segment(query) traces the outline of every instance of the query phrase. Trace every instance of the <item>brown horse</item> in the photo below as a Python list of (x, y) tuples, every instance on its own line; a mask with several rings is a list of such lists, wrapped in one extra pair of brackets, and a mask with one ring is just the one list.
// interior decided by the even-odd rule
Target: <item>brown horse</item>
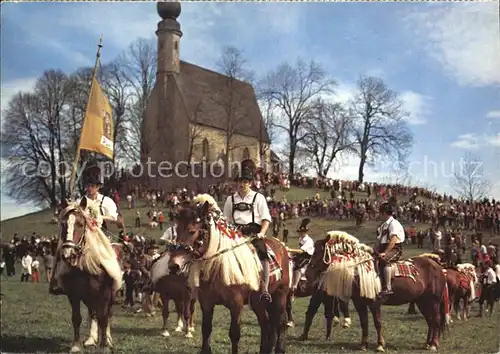
[(229, 333), (232, 345), (232, 354), (238, 353), (241, 333), (241, 317), (244, 306), (249, 303), (257, 317), (261, 330), (260, 353), (271, 354), (274, 346), (275, 353), (285, 353), (286, 316), (286, 301), (290, 289), (289, 260), (287, 249), (278, 239), (266, 238), (265, 242), (272, 259), (269, 292), (272, 298), (272, 302), (260, 301), (260, 285), (262, 266), (249, 239), (245, 239), (236, 229), (226, 223), (214, 199), (208, 195), (199, 195), (192, 201), (198, 204), (186, 206), (179, 212), (177, 227), (177, 249), (171, 253), (170, 268), (174, 274), (190, 265), (189, 274), (190, 285), (198, 289), (198, 298), (202, 311), (202, 332), (203, 340), (201, 353), (212, 353), (210, 342), (214, 307), (219, 304), (229, 309), (231, 314), (231, 323)]
[(373, 256), (373, 250), (369, 247), (360, 243), (356, 238), (344, 232), (338, 231), (330, 231), (325, 238), (315, 243), (315, 250), (306, 272), (307, 278), (311, 280), (317, 279), (322, 276), (323, 286), (329, 295), (337, 296), (345, 300), (352, 299), (359, 316), (362, 329), (361, 347), (365, 350), (368, 346), (368, 308), (372, 314), (378, 337), (378, 344), (377, 351), (384, 351), (385, 340), (382, 335), (381, 312), (381, 305), (396, 306), (414, 301), (424, 316), (428, 325), (428, 331), (426, 347), (431, 350), (437, 350), (439, 336), (447, 326), (446, 317), (448, 310), (448, 292), (446, 284), (446, 279), (441, 267), (434, 261), (426, 257), (416, 257), (393, 266), (393, 294), (383, 298), (376, 297), (381, 289), (381, 283), (375, 268), (375, 260)]
[(170, 259), (170, 250), (162, 254), (153, 264), (151, 268), (151, 283), (154, 291), (160, 294), (163, 308), (162, 310), (163, 326), (161, 335), (165, 337), (171, 336), (168, 330), (169, 306), (169, 301), (173, 299), (177, 314), (177, 327), (174, 332), (181, 332), (184, 330), (186, 338), (192, 338), (192, 333), (195, 327), (194, 320), (196, 299), (192, 298), (192, 292), (189, 287), (186, 274), (169, 274), (168, 264)]
[[(64, 288), (72, 308), (72, 319), (74, 334), (71, 352), (80, 352), (80, 327), (82, 320), (80, 305), (82, 301), (87, 307), (90, 321), (90, 335), (83, 346), (96, 346), (98, 342), (101, 350), (112, 345), (112, 340), (109, 321), (112, 315), (111, 311), (117, 290), (121, 287), (121, 271), (114, 252), (109, 241), (98, 226), (98, 221), (92, 217), (89, 211), (95, 211), (95, 204), (83, 197), (80, 204), (63, 202), (63, 209), (60, 214), (60, 246), (57, 252), (55, 274), (50, 283), (49, 292), (55, 295), (61, 294), (58, 289)], [(78, 247), (65, 247), (61, 245), (67, 241), (73, 241)]]

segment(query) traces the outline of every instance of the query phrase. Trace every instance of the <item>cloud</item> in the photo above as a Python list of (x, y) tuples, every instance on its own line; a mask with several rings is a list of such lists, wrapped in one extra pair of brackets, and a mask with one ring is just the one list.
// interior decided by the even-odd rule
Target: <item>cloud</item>
[(431, 113), (430, 102), (431, 98), (413, 91), (405, 91), (400, 94), (400, 99), (403, 101), (404, 109), (411, 114), (406, 120), (411, 125), (422, 125), (427, 123), (427, 116)]
[(500, 147), (500, 133), (497, 134), (497, 135), (490, 137), (487, 138), (487, 144), (491, 145), (495, 147)]
[(420, 41), (430, 56), (440, 64), (442, 68), (462, 86), (471, 86), (476, 87), (500, 84), (500, 47), (498, 21), (499, 15), (498, 2), (471, 3), (447, 4), (449, 6), (429, 6), (430, 10), (413, 12), (407, 16), (407, 25), (412, 28), (418, 41)]
[(457, 140), (451, 143), (452, 147), (464, 149), (477, 149), (481, 147), (487, 146), (500, 147), (500, 133), (493, 135), (483, 135), (481, 136), (477, 134), (472, 133), (463, 134), (458, 136)]
[(494, 111), (489, 111), (486, 116), (488, 118), (500, 118), (500, 110), (492, 110)]
[(0, 107), (2, 112), (1, 116), (3, 121), (3, 111), (7, 108), (10, 101), (14, 95), (20, 91), (25, 92), (29, 92), (34, 90), (35, 85), (38, 78), (36, 77), (29, 77), (25, 78), (21, 78), (13, 80), (7, 81), (1, 81), (1, 98)]
[(464, 134), (460, 135), (456, 141), (452, 142), (451, 146), (454, 147), (464, 149), (476, 149), (479, 147), (479, 143), (478, 138), (475, 134), (469, 133), (468, 134)]

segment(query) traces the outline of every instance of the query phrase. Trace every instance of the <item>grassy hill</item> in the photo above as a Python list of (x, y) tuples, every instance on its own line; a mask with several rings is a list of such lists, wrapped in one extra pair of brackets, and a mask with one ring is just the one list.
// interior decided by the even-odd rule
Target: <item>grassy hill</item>
[[(2, 277), (2, 292), (5, 296), (1, 310), (1, 337), (0, 352), (67, 352), (72, 339), (71, 310), (66, 298), (48, 295), (48, 284), (20, 283), (20, 274), (12, 278)], [(194, 353), (199, 350), (201, 341), (200, 312), (198, 306), (195, 337), (187, 340), (181, 335), (174, 332), (176, 315), (170, 317), (171, 338), (164, 338), (160, 336), (162, 322), (160, 313), (150, 318), (116, 306), (114, 310), (114, 318), (112, 331), (116, 353)], [(343, 353), (356, 351), (360, 340), (360, 331), (358, 318), (351, 303), (352, 328), (348, 329), (335, 328), (332, 341), (323, 341), (324, 331), (323, 308), (319, 311), (313, 324), (308, 342), (300, 342), (296, 339), (302, 331), (308, 299), (298, 299), (293, 303), (296, 327), (288, 330), (287, 353)], [(498, 310), (493, 318), (472, 318), (467, 322), (456, 322), (451, 325), (451, 333), (441, 340), (441, 353), (493, 353), (498, 351), (500, 316)], [(383, 307), (383, 325), (388, 352), (420, 352), (426, 338), (426, 326), (422, 315), (406, 315), (407, 306)], [(42, 211), (25, 216), (1, 222), (2, 236), (9, 240), (15, 231), (20, 235), (29, 235), (34, 231), (47, 236), (57, 233), (57, 226), (51, 223), (52, 211)], [(338, 229), (349, 232), (368, 244), (374, 244), (377, 222), (370, 221), (362, 228), (357, 228), (352, 221), (336, 221), (312, 218), (310, 235), (314, 238), (322, 237), (327, 230)], [(230, 350), (228, 310), (218, 306), (215, 312), (214, 329), (212, 337), (214, 354), (226, 353)], [(250, 309), (246, 309), (243, 318), (241, 353), (257, 352), (260, 331), (255, 316)], [(285, 195), (289, 201), (302, 200), (315, 194), (315, 190), (294, 188)], [(135, 210), (128, 210), (123, 203), (121, 208), (126, 220), (127, 228), (134, 232)], [(294, 230), (301, 219), (289, 221), (289, 247), (297, 247), (297, 236)], [(423, 253), (411, 244), (405, 247), (405, 257)], [(372, 348), (376, 347), (376, 335), (372, 321), (370, 323), (370, 343)], [(163, 233), (158, 229), (153, 230), (145, 228), (145, 234), (157, 238)], [(88, 333), (85, 319), (81, 330), (83, 341)], [(143, 204), (138, 209), (144, 217), (148, 209)], [(471, 314), (477, 314), (476, 303)], [(278, 191), (278, 199), (284, 194)], [(417, 225), (418, 229), (428, 225)]]

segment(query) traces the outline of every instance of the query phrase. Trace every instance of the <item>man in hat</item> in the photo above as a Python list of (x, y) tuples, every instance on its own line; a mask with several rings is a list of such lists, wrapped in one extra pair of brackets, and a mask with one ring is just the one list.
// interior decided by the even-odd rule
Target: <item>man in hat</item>
[(392, 203), (385, 202), (380, 205), (380, 214), (386, 220), (378, 229), (379, 233), (377, 238), (379, 257), (379, 272), (382, 282), (382, 290), (379, 295), (381, 296), (393, 294), (391, 287), (391, 283), (390, 264), (399, 260), (402, 254), (402, 246), (405, 240), (405, 234), (404, 229), (400, 222), (393, 217), (394, 207)]
[[(121, 218), (119, 218), (116, 203), (110, 198), (99, 193), (102, 183), (100, 178), (101, 174), (101, 170), (99, 166), (95, 165), (87, 168), (83, 175), (83, 181), (86, 191), (86, 195), (83, 197), (95, 202), (96, 200), (99, 204), (99, 211), (101, 214), (103, 222), (100, 226), (102, 230), (107, 230), (107, 226), (106, 222), (111, 222), (116, 224), (121, 229), (123, 226)], [(70, 268), (64, 262), (60, 262), (58, 257), (54, 268), (53, 280), (49, 290), (52, 295), (61, 295), (66, 294), (61, 281), (62, 277), (70, 271)], [(63, 245), (63, 247), (78, 247), (72, 240), (68, 240)], [(80, 203), (81, 199), (76, 202)]]
[(294, 258), (294, 271), (293, 278), (292, 291), (295, 292), (302, 276), (304, 272), (306, 266), (312, 256), (314, 252), (314, 241), (307, 233), (309, 230), (308, 225), (310, 222), (310, 218), (305, 218), (301, 223), (297, 230), (299, 237), (299, 243), (300, 249), (304, 252), (297, 254)]
[(238, 191), (227, 198), (224, 206), (223, 213), (226, 219), (241, 230), (242, 234), (249, 236), (256, 234), (258, 238), (252, 242), (257, 251), (258, 256), (262, 263), (264, 274), (262, 293), (261, 298), (271, 302), (271, 297), (268, 291), (270, 276), (270, 262), (266, 246), (264, 240), (271, 221), (271, 217), (267, 202), (264, 196), (260, 193), (256, 192), (251, 189), (252, 182), (254, 179), (255, 165), (252, 160), (244, 160), (241, 164), (242, 167), (241, 172), (237, 178), (238, 186)]

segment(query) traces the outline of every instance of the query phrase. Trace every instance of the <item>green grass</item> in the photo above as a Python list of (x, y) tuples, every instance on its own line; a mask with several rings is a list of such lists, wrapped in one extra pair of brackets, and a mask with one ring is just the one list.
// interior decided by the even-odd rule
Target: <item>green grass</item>
[[(1, 310), (1, 352), (68, 352), (72, 339), (71, 310), (66, 297), (49, 295), (46, 282), (38, 284), (20, 283), (19, 268), (15, 278), (2, 278), (2, 292), (5, 296)], [(151, 318), (115, 306), (112, 331), (116, 353), (194, 353), (199, 350), (201, 342), (200, 312), (197, 306), (196, 329), (193, 339), (185, 339), (182, 334), (174, 333), (176, 316), (171, 313), (169, 329), (171, 333), (171, 338), (160, 337), (162, 322), (160, 312)], [(352, 327), (348, 329), (335, 328), (331, 341), (324, 341), (324, 331), (323, 308), (319, 311), (313, 323), (308, 342), (300, 342), (296, 339), (302, 332), (308, 299), (297, 299), (294, 303), (294, 312), (296, 327), (288, 330), (287, 353), (331, 353), (356, 351), (360, 341), (361, 332), (357, 315), (351, 302)], [(492, 318), (472, 318), (467, 322), (453, 322), (449, 334), (440, 341), (440, 353), (494, 353), (498, 351), (500, 316), (498, 310)], [(420, 352), (426, 337), (426, 326), (422, 315), (406, 315), (407, 305), (383, 308), (383, 326), (387, 352)], [(34, 231), (49, 236), (57, 232), (57, 227), (49, 222), (52, 216), (49, 210), (5, 221), (1, 223), (3, 237), (8, 240), (14, 232), (29, 235)], [(337, 222), (313, 218), (310, 235), (316, 238), (322, 237), (327, 230), (340, 229), (350, 232), (368, 244), (374, 244), (376, 222), (368, 222), (364, 228), (358, 229), (349, 221)], [(222, 307), (216, 307), (211, 345), (215, 354), (228, 353), (230, 349), (229, 328), (229, 311)], [(254, 353), (258, 352), (260, 331), (254, 313), (246, 307), (242, 322), (241, 353)], [(287, 200), (301, 200), (316, 193), (312, 190), (294, 190), (288, 193)], [(294, 229), (300, 220), (289, 221), (290, 237), (289, 247), (297, 247), (297, 238)], [(88, 333), (85, 308), (82, 307), (83, 322), (81, 334), (84, 341)], [(376, 332), (370, 321), (370, 349), (376, 348)], [(135, 212), (123, 209), (128, 226), (133, 226)], [(405, 249), (405, 257), (422, 253), (410, 244)], [(148, 236), (157, 237), (162, 233), (158, 230), (147, 230)], [(477, 314), (477, 305), (473, 304), (471, 315)], [(148, 208), (141, 208), (141, 212), (144, 216)]]

